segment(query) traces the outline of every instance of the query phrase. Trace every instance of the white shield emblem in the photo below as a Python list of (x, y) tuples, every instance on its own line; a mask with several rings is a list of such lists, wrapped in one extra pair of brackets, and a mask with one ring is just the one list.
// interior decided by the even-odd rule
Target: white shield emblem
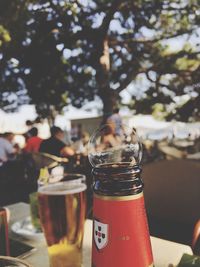
[(103, 249), (107, 245), (108, 241), (108, 224), (105, 224), (100, 222), (96, 220), (94, 220), (94, 239), (96, 246), (99, 250)]

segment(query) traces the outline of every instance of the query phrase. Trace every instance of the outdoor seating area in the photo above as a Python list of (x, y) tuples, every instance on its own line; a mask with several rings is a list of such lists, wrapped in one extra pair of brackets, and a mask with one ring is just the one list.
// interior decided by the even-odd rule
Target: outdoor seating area
[[(196, 226), (199, 219), (199, 209), (200, 197), (199, 190), (200, 186), (199, 173), (200, 167), (198, 159), (189, 159), (192, 151), (196, 152), (195, 142), (184, 140), (173, 142), (167, 145), (166, 141), (155, 142), (147, 139), (143, 144), (144, 161), (142, 163), (142, 179), (144, 183), (144, 193), (149, 226), (151, 235), (156, 237), (190, 246), (194, 249), (195, 253), (200, 254), (199, 239), (200, 235)], [(92, 220), (93, 191), (92, 186), (93, 186), (92, 167), (88, 159), (87, 153), (80, 153), (76, 151), (73, 156), (67, 157), (60, 157), (43, 152), (23, 153), (19, 154), (16, 159), (10, 162), (1, 169), (2, 173), (1, 175), (0, 198), (1, 205), (8, 205), (20, 202), (24, 202), (28, 204), (30, 200), (29, 195), (37, 190), (38, 186), (38, 181), (44, 179), (43, 175), (51, 176), (51, 172), (57, 168), (62, 167), (65, 173), (79, 173), (86, 176), (87, 192), (87, 218)], [(184, 150), (179, 149), (181, 144), (184, 144)], [(194, 232), (196, 232), (195, 240), (195, 246), (193, 238)], [(46, 175), (44, 172), (45, 168), (47, 171)]]
[(154, 1), (142, 0), (41, 0), (1, 0), (0, 5), (0, 267), (186, 267), (200, 267), (200, 0), (160, 0)]

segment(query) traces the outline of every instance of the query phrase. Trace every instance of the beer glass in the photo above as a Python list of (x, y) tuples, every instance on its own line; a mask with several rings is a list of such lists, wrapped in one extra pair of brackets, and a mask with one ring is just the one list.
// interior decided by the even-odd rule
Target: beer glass
[[(36, 233), (40, 233), (42, 231), (41, 228), (40, 220), (39, 216), (38, 199), (38, 192), (34, 192), (29, 194), (30, 209), (31, 221), (33, 228), (34, 226), (34, 230)], [(65, 173), (61, 175), (54, 175), (53, 177), (49, 176), (49, 180), (48, 183), (53, 183), (67, 181), (69, 180), (72, 181), (79, 183), (86, 183), (86, 179), (85, 175), (81, 174), (73, 173)], [(40, 186), (44, 186), (44, 184), (40, 184)]]
[(4, 256), (0, 256), (0, 267), (32, 267), (32, 266), (24, 261), (21, 260), (16, 258)]
[[(56, 183), (60, 182), (69, 181), (73, 181), (71, 180), (82, 183), (86, 183), (86, 176), (82, 174), (74, 173), (64, 173), (61, 175), (55, 175), (57, 174), (51, 175), (49, 177), (48, 184)], [(39, 185), (41, 186), (45, 185), (43, 184), (44, 185)]]
[(85, 193), (86, 187), (85, 183), (70, 181), (65, 181), (46, 185), (39, 188), (38, 193), (40, 219), (47, 243), (50, 262), (50, 267), (78, 267), (82, 266), (82, 245), (86, 208), (86, 197)]

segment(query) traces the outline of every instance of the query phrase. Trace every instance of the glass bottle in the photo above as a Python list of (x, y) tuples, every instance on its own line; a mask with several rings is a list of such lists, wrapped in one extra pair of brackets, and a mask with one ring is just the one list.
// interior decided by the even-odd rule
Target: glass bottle
[(89, 160), (93, 167), (93, 176), (94, 180), (93, 189), (94, 193), (93, 210), (93, 235), (92, 258), (92, 267), (100, 267), (104, 266), (115, 267), (146, 267), (153, 266), (153, 260), (146, 214), (143, 193), (143, 183), (140, 177), (141, 171), (140, 165), (141, 155), (141, 146), (135, 130), (129, 128), (124, 126), (121, 132), (121, 135), (117, 137), (115, 144), (113, 138), (110, 139), (114, 143), (109, 144), (107, 136), (110, 131), (110, 125), (104, 125), (92, 135), (89, 145)]

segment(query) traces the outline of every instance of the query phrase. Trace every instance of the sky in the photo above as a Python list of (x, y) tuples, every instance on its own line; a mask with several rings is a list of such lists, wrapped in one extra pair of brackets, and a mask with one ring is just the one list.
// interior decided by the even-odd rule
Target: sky
[[(12, 113), (5, 113), (4, 111), (0, 110), (0, 132), (12, 131), (18, 133), (22, 133), (26, 131), (26, 126), (25, 124), (26, 120), (34, 120), (37, 116), (34, 105), (25, 105), (20, 108), (18, 112)], [(68, 129), (70, 128), (70, 124), (69, 120), (72, 119), (91, 117), (98, 116), (97, 111), (93, 110), (94, 111), (86, 111), (83, 109), (77, 109), (71, 106), (70, 105), (64, 115), (59, 115), (57, 116), (55, 124), (60, 127), (64, 129)]]

